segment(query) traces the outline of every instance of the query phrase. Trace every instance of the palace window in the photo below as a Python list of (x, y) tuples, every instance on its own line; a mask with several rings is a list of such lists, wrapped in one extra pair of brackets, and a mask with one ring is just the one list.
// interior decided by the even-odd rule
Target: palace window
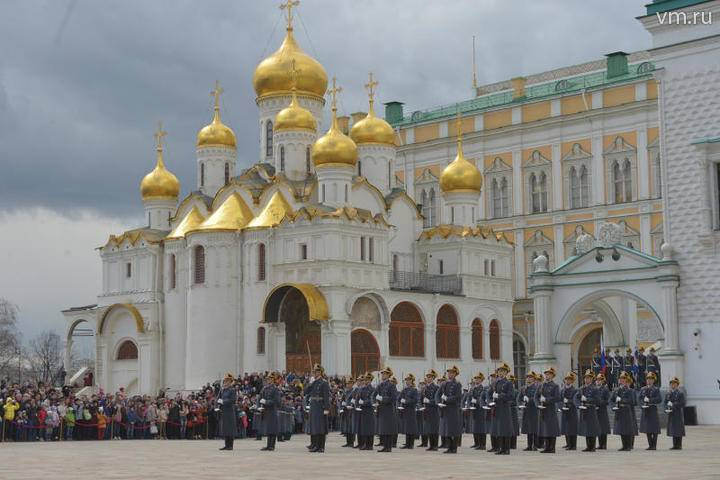
[(230, 168), (229, 163), (226, 162), (224, 166), (224, 183), (226, 186), (229, 182), (230, 178)]
[(282, 146), (280, 146), (280, 171), (283, 172), (285, 171), (285, 149), (284, 145)]
[(483, 359), (483, 324), (481, 319), (475, 318), (472, 323), (472, 359), (479, 360)]
[(258, 281), (264, 281), (266, 278), (266, 248), (264, 243), (260, 243), (258, 246), (258, 273), (257, 277)]
[(623, 162), (615, 161), (612, 167), (612, 182), (614, 191), (613, 193), (614, 203), (623, 203), (632, 201), (632, 169), (630, 160), (626, 158)]
[(495, 319), (493, 319), (490, 324), (489, 331), (490, 358), (492, 360), (499, 360), (501, 355), (500, 348), (500, 327), (499, 322)]
[(360, 259), (361, 261), (365, 261), (365, 237), (361, 236), (360, 239)]
[(508, 202), (509, 201), (508, 194), (508, 183), (507, 178), (504, 177), (499, 180), (497, 178), (493, 179), (491, 186), (492, 206), (493, 218), (499, 218), (508, 216), (509, 207)]
[(496, 266), (495, 260), (491, 260), (490, 263), (490, 274), (491, 276), (495, 276), (496, 274), (495, 266)]
[(368, 237), (368, 261), (373, 264), (374, 258), (374, 238), (372, 237)]
[(266, 340), (265, 342), (266, 333), (265, 328), (261, 326), (257, 330), (257, 341), (256, 352), (259, 356), (265, 354), (265, 346)]
[(176, 257), (174, 253), (169, 256), (169, 271), (170, 289), (175, 289), (177, 285), (176, 268)]
[(401, 302), (392, 310), (389, 331), (389, 351), (391, 356), (424, 357), (424, 325), (418, 309), (411, 302)]
[(132, 360), (138, 358), (138, 351), (137, 346), (131, 340), (127, 340), (122, 343), (118, 349), (117, 354), (117, 360)]
[(205, 251), (203, 246), (196, 246), (194, 249), (194, 284), (203, 284), (205, 281)]
[(570, 208), (583, 208), (589, 206), (589, 189), (588, 176), (586, 167), (583, 164), (578, 170), (574, 166), (570, 168), (569, 174), (570, 186)]
[(548, 206), (547, 177), (546, 172), (541, 172), (539, 176), (534, 173), (531, 174), (530, 179), (531, 207), (531, 213), (547, 212)]
[(662, 195), (662, 188), (661, 167), (660, 154), (658, 153), (653, 157), (654, 175), (654, 181), (655, 197), (660, 198)]
[(449, 305), (443, 305), (437, 313), (436, 346), (437, 358), (451, 358), (455, 359), (460, 357), (459, 339), (459, 328), (456, 311)]
[(266, 124), (266, 157), (273, 157), (273, 125), (272, 121), (268, 120)]
[(200, 186), (203, 187), (204, 187), (205, 183), (205, 165), (206, 164), (202, 163), (200, 165)]

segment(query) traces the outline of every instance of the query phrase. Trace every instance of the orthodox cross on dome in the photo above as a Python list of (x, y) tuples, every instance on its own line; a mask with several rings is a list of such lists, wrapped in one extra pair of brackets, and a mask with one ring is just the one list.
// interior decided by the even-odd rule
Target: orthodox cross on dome
[(301, 70), (296, 68), (296, 60), (292, 58), (290, 70), (288, 72), (288, 76), (290, 77), (291, 87), (292, 91), (296, 90), (297, 86), (297, 81), (298, 75), (303, 71)]
[(214, 97), (214, 107), (216, 111), (219, 110), (219, 99), (221, 94), (224, 93), (224, 89), (221, 88), (219, 80), (216, 80), (215, 84), (215, 88), (210, 92), (210, 95)]
[(292, 31), (292, 22), (293, 18), (292, 9), (295, 7), (299, 6), (300, 2), (299, 0), (288, 0), (279, 6), (280, 10), (287, 10), (286, 18), (287, 22), (287, 29)]
[(155, 133), (154, 132), (154, 136), (156, 143), (156, 148), (158, 151), (162, 151), (163, 147), (162, 145), (162, 141), (163, 137), (167, 135), (167, 132), (163, 130), (162, 125), (162, 121), (158, 122), (158, 127)]
[(329, 89), (326, 93), (330, 94), (332, 99), (331, 102), (332, 111), (335, 112), (337, 111), (337, 94), (342, 92), (342, 88), (337, 86), (336, 77), (333, 77), (332, 82), (333, 87)]
[(373, 110), (374, 103), (375, 89), (378, 83), (374, 78), (372, 72), (369, 72), (369, 82), (366, 84), (364, 86), (368, 92), (369, 100), (370, 110)]
[(458, 108), (456, 121), (457, 139), (458, 149), (460, 149), (462, 145), (462, 126), (461, 113), (459, 109)]

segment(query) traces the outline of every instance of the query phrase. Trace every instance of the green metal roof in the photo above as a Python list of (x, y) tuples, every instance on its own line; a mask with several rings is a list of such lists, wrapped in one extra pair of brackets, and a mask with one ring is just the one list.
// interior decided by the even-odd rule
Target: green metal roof
[(708, 2), (709, 0), (653, 0), (652, 3), (646, 5), (647, 15), (651, 15), (657, 13), (661, 13)]
[(530, 85), (525, 88), (525, 96), (514, 100), (512, 90), (490, 94), (448, 105), (413, 112), (400, 120), (391, 122), (393, 127), (405, 127), (420, 123), (454, 117), (459, 112), (463, 114), (475, 113), (505, 105), (516, 105), (570, 93), (578, 93), (586, 89), (589, 90), (644, 78), (651, 78), (655, 68), (653, 62), (640, 62), (629, 66), (629, 73), (608, 78), (607, 70), (598, 71), (538, 84)]

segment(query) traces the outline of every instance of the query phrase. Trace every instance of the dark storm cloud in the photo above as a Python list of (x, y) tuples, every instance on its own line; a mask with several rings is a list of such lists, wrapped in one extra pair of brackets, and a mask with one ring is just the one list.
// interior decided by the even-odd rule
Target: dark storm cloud
[[(194, 187), (195, 160), (194, 145), (196, 132), (211, 119), (209, 90), (219, 78), (227, 92), (223, 97), (223, 119), (238, 135), (240, 165), (254, 163), (258, 153), (257, 118), (251, 79), (256, 63), (279, 46), (284, 31), (277, 0), (250, 1), (230, 0), (178, 1), (4, 0), (0, 8), (0, 208), (43, 206), (63, 210), (75, 207), (94, 207), (108, 214), (131, 215), (141, 210), (137, 184), (153, 164), (152, 132), (161, 118), (167, 131), (167, 163), (180, 178), (185, 192)], [(406, 102), (408, 111), (469, 98), (471, 36), (476, 36), (479, 81), (490, 82), (598, 58), (610, 51), (648, 48), (650, 39), (634, 17), (643, 13), (643, 0), (447, 1), (339, 1), (303, 0), (296, 25), (297, 36), (304, 49), (322, 62), (330, 76), (336, 75), (344, 88), (341, 105), (345, 113), (367, 109), (362, 86), (370, 69), (380, 81), (380, 101), (399, 100)]]

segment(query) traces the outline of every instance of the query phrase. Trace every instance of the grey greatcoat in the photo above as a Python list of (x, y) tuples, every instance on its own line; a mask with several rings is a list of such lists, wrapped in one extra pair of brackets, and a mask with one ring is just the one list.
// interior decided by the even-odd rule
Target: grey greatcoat
[(518, 408), (517, 395), (516, 391), (513, 385), (513, 397), (511, 401), (511, 416), (513, 428), (513, 436), (517, 436), (520, 434), (520, 430), (519, 415)]
[(613, 433), (617, 435), (627, 435), (634, 436), (638, 434), (637, 425), (634, 410), (636, 403), (636, 393), (633, 389), (626, 386), (619, 386), (613, 393), (611, 397), (611, 401), (614, 405), (615, 411)]
[(486, 417), (485, 410), (482, 409), (484, 396), (483, 392), (485, 388), (481, 385), (476, 385), (470, 392), (470, 410), (472, 413), (472, 433), (475, 434), (485, 435), (487, 432)]
[[(684, 392), (677, 390), (666, 392), (664, 404), (666, 409), (672, 411), (668, 413), (667, 436), (676, 437), (680, 437), (685, 436), (684, 409), (686, 401)], [(668, 405), (668, 402), (672, 402), (672, 406)]]
[(492, 381), (482, 392), (483, 397), (482, 408), (485, 413), (486, 427), (486, 432), (492, 436), (494, 436), (493, 430), (494, 418), (494, 408), (489, 404), (494, 402), (492, 395), (494, 393), (495, 381)]
[(597, 398), (597, 407), (596, 405), (599, 427), (599, 435), (607, 435), (611, 433), (608, 408), (610, 397), (610, 391), (606, 384), (598, 387)]
[(461, 403), (462, 408), (463, 424), (463, 433), (473, 433), (473, 418), (471, 409), (471, 390), (468, 390), (463, 393)]
[[(279, 418), (279, 409), (282, 405), (282, 397), (279, 388), (275, 385), (271, 383), (263, 387), (258, 397), (256, 407), (261, 416), (260, 418), (262, 427), (262, 432), (266, 435), (277, 435), (282, 432)], [(263, 405), (262, 400), (266, 400)]]
[(645, 386), (641, 388), (638, 394), (638, 402), (641, 407), (641, 415), (639, 431), (643, 433), (655, 434), (659, 434), (661, 431), (658, 412), (658, 405), (662, 404), (662, 399), (659, 388), (654, 385), (652, 386)]
[(400, 432), (409, 435), (418, 435), (418, 428), (416, 410), (418, 403), (419, 395), (418, 390), (414, 387), (405, 387), (400, 393), (398, 399), (398, 412), (400, 419)]
[(237, 398), (235, 389), (231, 387), (232, 388), (223, 388), (220, 395), (222, 402), (220, 406), (221, 417), (220, 430), (222, 436), (226, 438), (234, 438), (237, 434), (237, 423), (236, 400)]
[(600, 429), (597, 406), (599, 399), (599, 390), (594, 384), (580, 386), (576, 391), (574, 399), (574, 404), (577, 408), (579, 413), (578, 428), (578, 435), (586, 437), (596, 437), (600, 435)]
[(524, 407), (522, 410), (523, 413), (522, 418), (521, 432), (524, 434), (537, 434), (538, 428), (538, 412), (537, 405), (535, 402), (535, 395), (538, 388), (538, 384), (534, 384), (523, 387), (518, 394), (518, 404)]
[[(556, 404), (561, 401), (560, 390), (558, 386), (553, 380), (543, 382), (536, 392), (536, 403), (538, 406), (538, 435), (541, 437), (556, 437), (560, 435), (560, 430), (556, 408)], [(544, 402), (542, 399), (544, 396)]]
[(356, 412), (356, 434), (363, 436), (373, 436), (375, 433), (375, 419), (373, 409), (373, 394), (374, 390), (371, 385), (365, 385), (357, 390), (356, 397)]
[(513, 437), (515, 434), (511, 409), (515, 398), (515, 393), (513, 384), (507, 378), (498, 378), (495, 383), (493, 389), (493, 394), (486, 399), (490, 402), (495, 402), (493, 409), (494, 414), (492, 425), (491, 435), (499, 437)]
[(373, 399), (377, 404), (377, 430), (376, 434), (381, 435), (394, 435), (398, 434), (398, 425), (396, 413), (396, 406), (398, 393), (395, 385), (389, 380), (384, 380), (377, 387)]
[(328, 433), (328, 425), (327, 416), (324, 412), (329, 410), (330, 406), (330, 388), (328, 383), (324, 378), (320, 377), (313, 381), (307, 388), (305, 392), (305, 403), (309, 408), (308, 419), (306, 433), (310, 435), (320, 435)]
[(436, 396), (439, 402), (446, 406), (440, 408), (440, 434), (449, 437), (457, 437), (462, 435), (463, 431), (463, 423), (461, 406), (462, 394), (462, 385), (456, 380), (446, 380), (440, 387)]
[(340, 404), (338, 413), (340, 417), (340, 432), (343, 434), (353, 434), (353, 406), (351, 401), (355, 390), (355, 388), (348, 388)]
[(562, 385), (561, 394), (561, 402), (560, 406), (561, 410), (561, 434), (563, 435), (574, 436), (578, 434), (578, 423), (577, 408), (573, 402), (577, 389), (573, 386)]
[(424, 408), (423, 415), (423, 434), (428, 435), (439, 435), (439, 413), (437, 404), (435, 400), (435, 396), (439, 388), (436, 384), (430, 383), (423, 389), (421, 402), (423, 402), (422, 408)]

